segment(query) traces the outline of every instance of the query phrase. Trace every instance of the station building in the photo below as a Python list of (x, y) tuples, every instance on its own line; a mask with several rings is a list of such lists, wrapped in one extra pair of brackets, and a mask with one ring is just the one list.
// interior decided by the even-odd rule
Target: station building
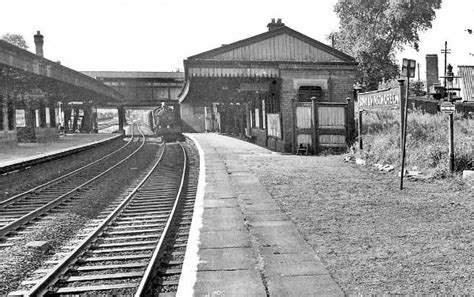
[(300, 147), (314, 153), (327, 148), (345, 148), (351, 138), (354, 127), (354, 83), (357, 64), (353, 58), (331, 47), (298, 32), (284, 25), (281, 21), (272, 19), (267, 32), (189, 57), (184, 61), (185, 75), (185, 85), (179, 97), (181, 109), (181, 119), (187, 131), (192, 132), (216, 131), (245, 137), (259, 145), (281, 152), (296, 152)]

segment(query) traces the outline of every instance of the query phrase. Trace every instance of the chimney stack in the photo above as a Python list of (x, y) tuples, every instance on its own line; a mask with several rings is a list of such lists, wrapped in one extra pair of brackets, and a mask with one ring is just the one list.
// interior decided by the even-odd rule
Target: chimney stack
[(42, 57), (44, 57), (43, 50), (44, 39), (43, 35), (41, 35), (40, 31), (37, 31), (37, 34), (34, 35), (34, 41), (36, 49), (36, 54)]
[(426, 57), (426, 80), (427, 94), (429, 97), (429, 94), (434, 92), (433, 84), (434, 85), (439, 83), (438, 62), (438, 58), (437, 54), (427, 54)]
[(272, 18), (270, 23), (267, 26), (269, 31), (285, 26), (285, 25), (279, 17), (276, 22), (274, 18)]

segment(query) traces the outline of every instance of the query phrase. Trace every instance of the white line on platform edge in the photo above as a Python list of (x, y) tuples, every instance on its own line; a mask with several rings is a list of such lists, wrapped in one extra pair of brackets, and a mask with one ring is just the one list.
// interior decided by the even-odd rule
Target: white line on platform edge
[(204, 152), (195, 138), (188, 134), (183, 134), (193, 141), (197, 148), (199, 153), (199, 160), (200, 166), (198, 183), (192, 221), (184, 258), (181, 277), (178, 286), (177, 297), (184, 296), (194, 296), (194, 288), (197, 278), (197, 271), (199, 262), (199, 258), (200, 230), (203, 226), (202, 221), (204, 207), (203, 203), (204, 197), (204, 191), (206, 183)]

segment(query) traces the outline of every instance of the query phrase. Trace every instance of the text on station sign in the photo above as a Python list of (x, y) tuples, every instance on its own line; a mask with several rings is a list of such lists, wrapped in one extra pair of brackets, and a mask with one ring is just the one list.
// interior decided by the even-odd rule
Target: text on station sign
[(359, 108), (364, 107), (380, 107), (387, 106), (385, 107), (399, 106), (400, 102), (400, 92), (399, 88), (394, 88), (392, 89), (363, 93), (358, 94), (358, 100)]

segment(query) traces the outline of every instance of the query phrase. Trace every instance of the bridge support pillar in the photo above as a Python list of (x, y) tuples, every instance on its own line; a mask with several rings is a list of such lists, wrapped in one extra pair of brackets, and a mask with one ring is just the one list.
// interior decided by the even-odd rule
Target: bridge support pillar
[(123, 106), (119, 106), (118, 108), (117, 106), (118, 112), (119, 130), (120, 133), (123, 133), (124, 131), (124, 122), (125, 114)]

